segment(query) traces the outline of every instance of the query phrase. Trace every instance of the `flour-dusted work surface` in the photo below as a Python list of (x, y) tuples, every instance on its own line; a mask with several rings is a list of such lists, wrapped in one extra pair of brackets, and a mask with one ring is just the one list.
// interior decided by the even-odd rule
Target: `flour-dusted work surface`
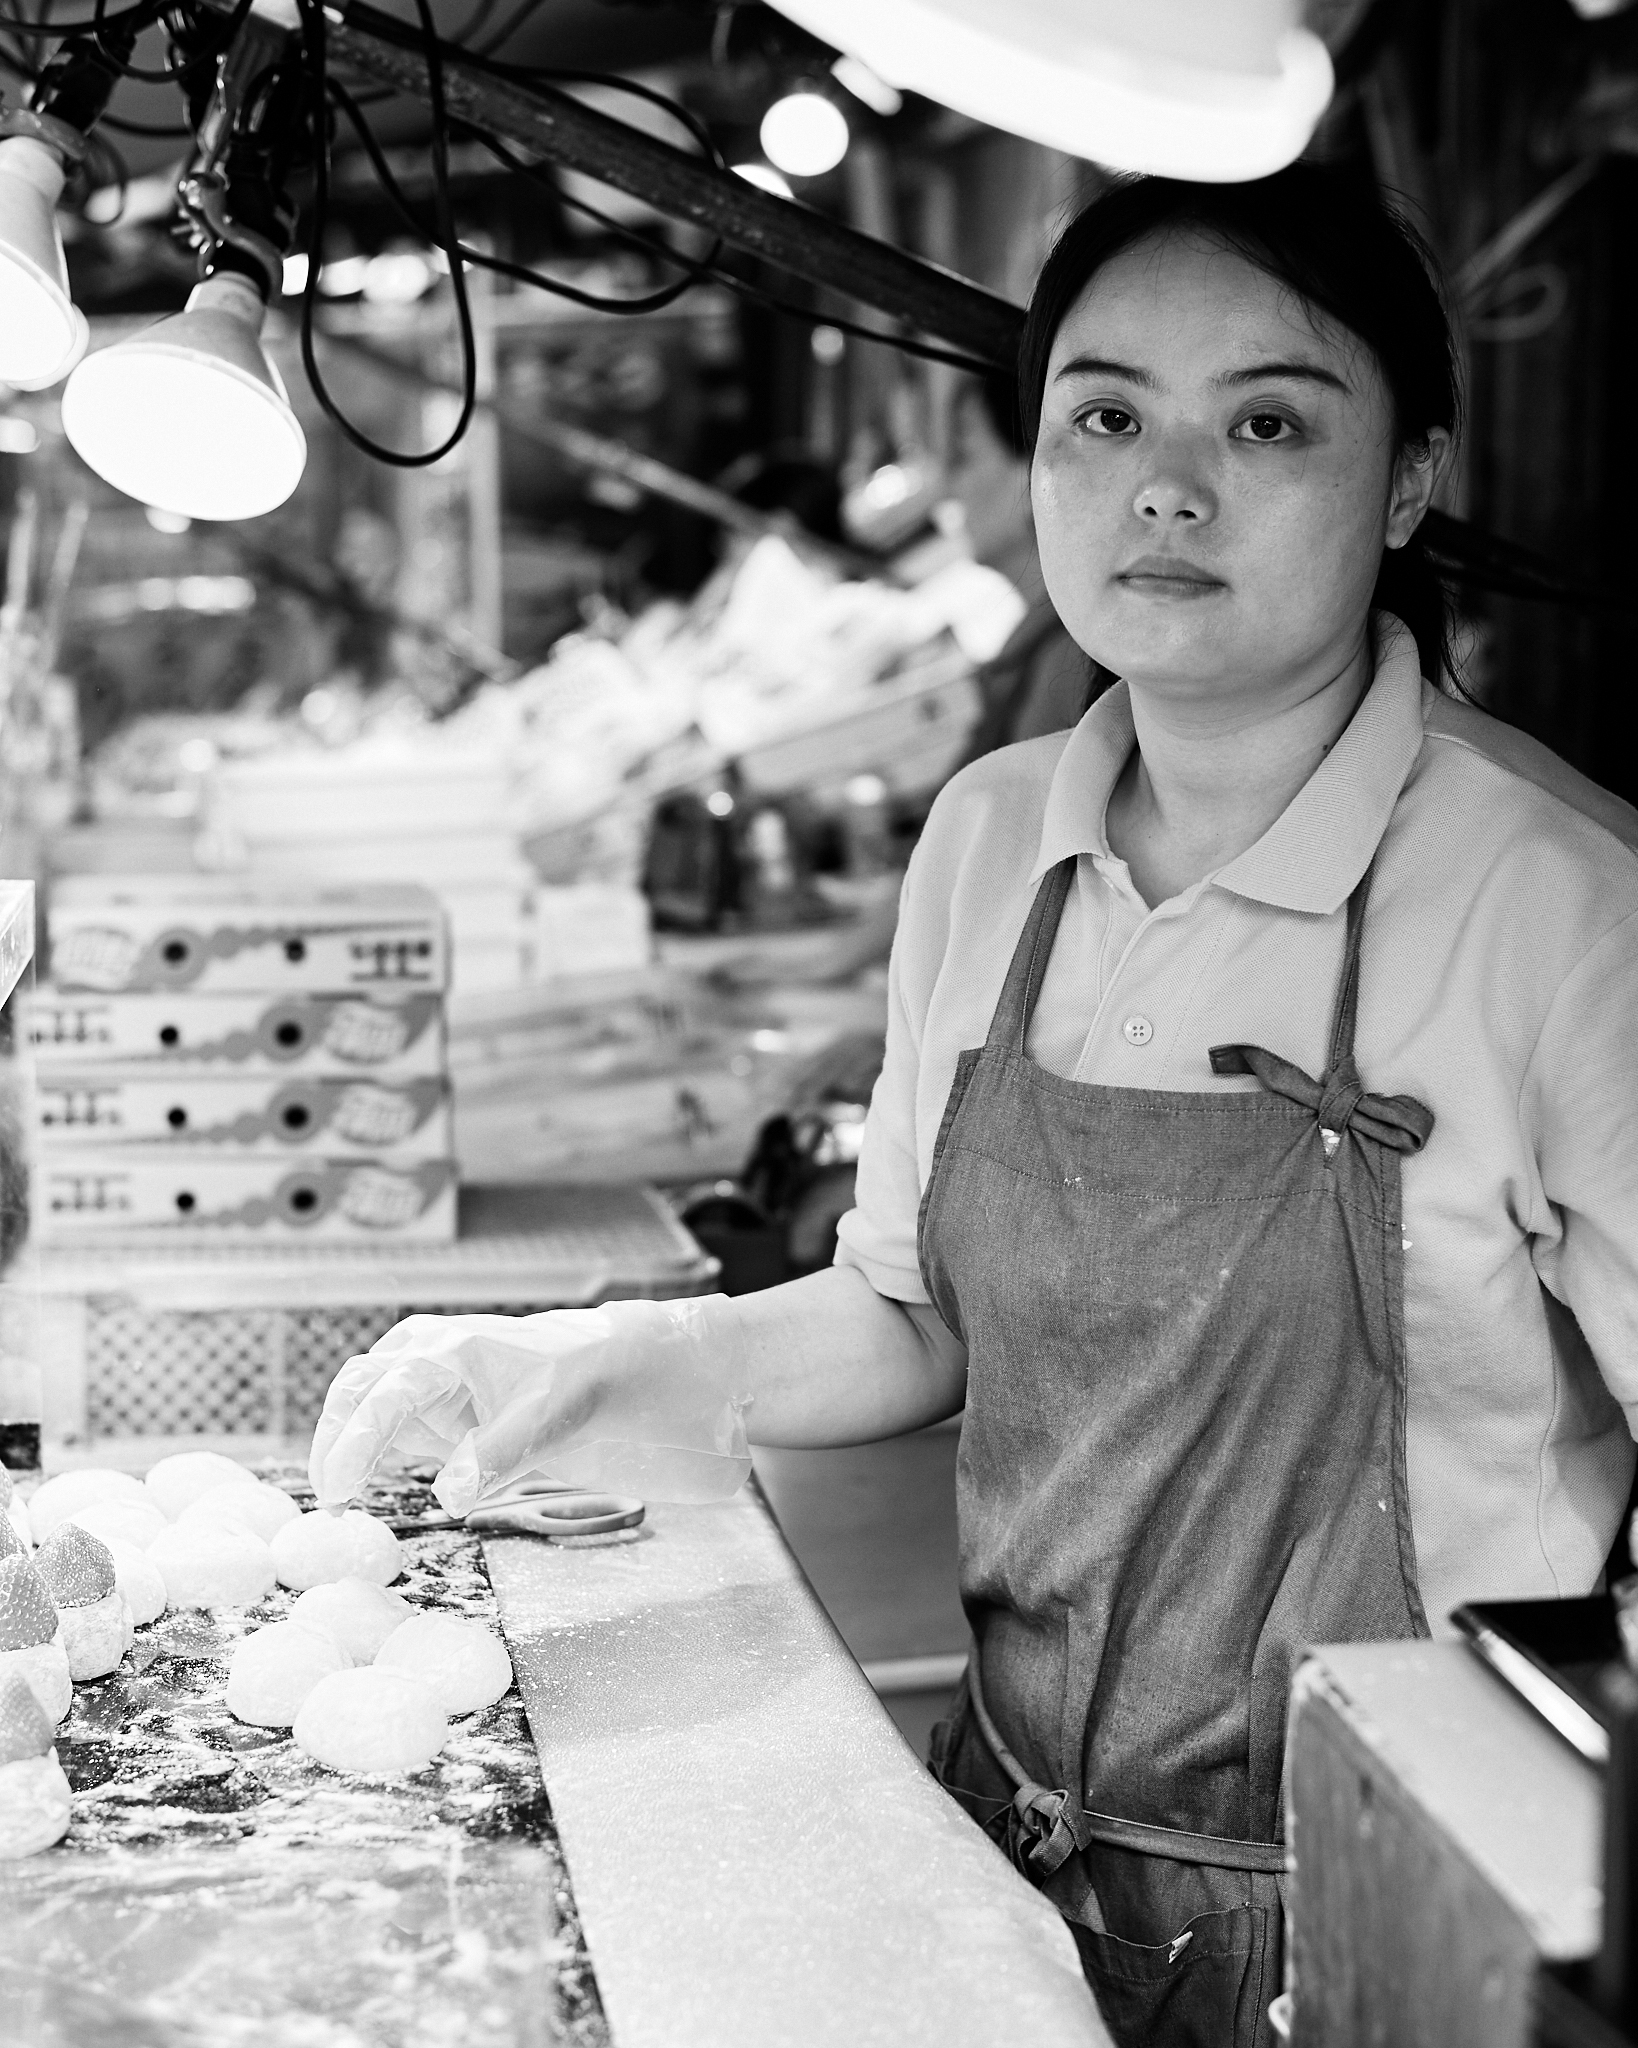
[(485, 1551), (616, 2048), (989, 2048), (1014, 2039), (1088, 2048), (1108, 2043), (1061, 1920), (938, 1788), (895, 1730), (806, 1583), (760, 1498), (751, 1489), (717, 1507), (653, 1507), (638, 1540), (596, 1548), (490, 1538)]
[[(399, 1781), (339, 1777), (303, 1757), (285, 1731), (248, 1726), (229, 1715), (223, 1699), (232, 1645), (253, 1627), (283, 1618), (295, 1597), (281, 1589), (245, 1613), (173, 1612), (142, 1631), (117, 1673), (79, 1687), (56, 1749), (75, 1792), (69, 1834), (57, 1848), (0, 1870), (0, 2036), (10, 2048), (470, 2048), (609, 2048), (533, 1744), (516, 1691), (457, 1724), (431, 1768)], [(495, 1622), (495, 1605), (478, 1543), (460, 1532), (405, 1537), (407, 1570), (397, 1588), (418, 1607)], [(407, 1486), (371, 1504), (393, 1516), (419, 1511), (426, 1489)], [(270, 1473), (296, 1486), (294, 1467)]]

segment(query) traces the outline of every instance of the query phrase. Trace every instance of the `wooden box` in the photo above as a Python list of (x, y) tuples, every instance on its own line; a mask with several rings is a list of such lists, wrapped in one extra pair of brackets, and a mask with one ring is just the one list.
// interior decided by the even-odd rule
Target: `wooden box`
[(1290, 1924), (1293, 2048), (1530, 2048), (1539, 1963), (1591, 1956), (1601, 1933), (1602, 1778), (1461, 1645), (1418, 1642), (1323, 1648), (1303, 1663), (1293, 1686), (1287, 1760), (1288, 1839), (1294, 1856)]

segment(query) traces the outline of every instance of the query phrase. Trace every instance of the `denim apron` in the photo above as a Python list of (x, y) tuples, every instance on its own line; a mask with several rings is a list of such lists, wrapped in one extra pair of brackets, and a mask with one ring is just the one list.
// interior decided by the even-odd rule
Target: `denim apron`
[(1417, 1101), (1367, 1094), (1353, 1060), (1360, 946), (1370, 873), (1351, 896), (1329, 1061), (1322, 1081), (1255, 1045), (1214, 1047), (1213, 1072), (1255, 1076), (1253, 1091), (1173, 1092), (1075, 1083), (1029, 1060), (1025, 1037), (1077, 863), (1070, 858), (1044, 878), (1016, 950), (984, 1047), (960, 1055), (920, 1213), (920, 1264), (932, 1302), (968, 1351), (969, 1379), (958, 1466), (962, 1593), (975, 1638), (968, 1678), (933, 1746), (941, 1779), (1066, 1916), (1110, 2031), (1130, 2048), (1247, 2048), (1270, 2041), (1265, 2009), (1282, 1987), (1282, 1779), (1286, 1690), (1302, 1644), (1426, 1635), (1407, 1500), (1400, 1162), (1431, 1134), (1433, 1115)]

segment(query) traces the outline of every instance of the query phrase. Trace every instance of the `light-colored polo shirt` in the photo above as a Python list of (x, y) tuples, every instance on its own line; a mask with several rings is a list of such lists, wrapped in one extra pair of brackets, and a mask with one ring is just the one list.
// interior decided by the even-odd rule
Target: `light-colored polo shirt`
[(1071, 732), (1025, 742), (976, 761), (940, 793), (906, 878), (891, 969), (887, 1055), (868, 1118), (855, 1207), (841, 1222), (838, 1255), (894, 1300), (926, 1302), (917, 1259), (916, 1217), (959, 1052), (983, 1043), (1019, 933), (1042, 877), (1070, 855), (1078, 864), (1027, 1042), (1028, 1054), (1051, 1073), (1095, 1084), (1193, 1091), (1256, 1087), (1253, 1077), (1213, 1077), (1207, 1048), (1236, 1041), (1263, 1045), (1318, 1078), (1324, 1065), (1351, 891), (1377, 856), (1363, 939), (1356, 1058), (1368, 1090), (1419, 1098), (1437, 1117), (1426, 1149), (1402, 1160), (1408, 1373), (1406, 1461), (1424, 1604), (1437, 1631), (1459, 1600), (1581, 1594), (1596, 1583), (1629, 1491), (1638, 1406), (1638, 814), (1521, 734), (1425, 685), (1406, 629), (1379, 614), (1376, 676), (1345, 732), (1288, 808), (1250, 849), (1196, 885), (1150, 911), (1106, 841), (1105, 806), (1136, 740), (1126, 687), (1109, 690)]

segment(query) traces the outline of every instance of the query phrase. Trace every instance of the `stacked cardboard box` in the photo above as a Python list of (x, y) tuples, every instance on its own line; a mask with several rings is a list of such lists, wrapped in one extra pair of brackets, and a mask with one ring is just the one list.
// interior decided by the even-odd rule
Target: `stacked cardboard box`
[(415, 887), (263, 888), (212, 878), (80, 876), (55, 885), (48, 917), (50, 979), (30, 1003), (27, 1028), (37, 1065), (33, 1219), (40, 1243), (190, 1239), (229, 1243), (448, 1242), (455, 1238), (456, 1188), (444, 1023), (450, 952), (442, 910), (430, 892)]

